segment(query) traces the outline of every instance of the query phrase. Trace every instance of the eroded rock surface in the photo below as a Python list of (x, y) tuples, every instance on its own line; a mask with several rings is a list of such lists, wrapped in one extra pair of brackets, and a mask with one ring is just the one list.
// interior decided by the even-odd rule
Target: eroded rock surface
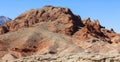
[(47, 27), (44, 27), (50, 31), (58, 33), (61, 33), (70, 35), (74, 34), (74, 31), (75, 33), (78, 27), (79, 26), (83, 26), (83, 24), (79, 16), (74, 15), (69, 8), (51, 7), (53, 6), (46, 6), (41, 9), (34, 9), (26, 12), (22, 14), (16, 18), (15, 17), (14, 21), (11, 22), (4, 25), (4, 26), (8, 31), (9, 32), (13, 32), (19, 30), (19, 29), (33, 26), (35, 24), (45, 22), (50, 22)]
[(98, 20), (91, 21), (90, 18), (88, 18), (84, 20), (81, 19), (80, 16), (74, 15), (69, 8), (56, 7), (50, 6), (46, 6), (40, 9), (34, 9), (24, 12), (24, 13), (17, 17), (12, 21), (7, 23), (2, 26), (0, 26), (0, 58), (4, 57), (7, 53), (11, 54), (17, 58), (20, 58), (28, 56), (42, 54), (40, 55), (53, 54), (63, 55), (67, 53), (69, 54), (74, 53), (88, 52), (99, 53), (107, 53), (112, 54), (110, 53), (119, 54), (120, 50), (119, 45), (120, 39), (120, 35), (116, 33), (115, 33), (113, 29), (109, 30), (108, 31), (105, 27), (101, 26)]

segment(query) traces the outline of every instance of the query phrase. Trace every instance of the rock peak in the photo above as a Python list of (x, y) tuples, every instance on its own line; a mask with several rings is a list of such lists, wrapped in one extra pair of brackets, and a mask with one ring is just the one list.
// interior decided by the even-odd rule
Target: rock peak
[[(40, 9), (36, 9), (30, 10), (22, 14), (16, 18), (15, 17), (14, 21), (11, 22), (4, 25), (5, 28), (9, 31), (13, 32), (25, 27), (30, 27), (38, 23), (45, 22), (50, 22), (62, 25), (65, 27), (63, 29), (59, 28), (56, 29), (58, 30), (52, 30), (51, 27), (52, 26), (53, 29), (52, 23), (49, 29), (48, 27), (47, 29), (51, 31), (58, 32), (59, 30), (59, 33), (67, 34), (70, 35), (75, 33), (73, 32), (76, 32), (79, 26), (83, 26), (83, 24), (79, 16), (74, 15), (69, 8), (56, 7), (50, 6), (46, 6)], [(54, 27), (56, 27), (55, 25)], [(2, 31), (4, 31), (3, 29)]]

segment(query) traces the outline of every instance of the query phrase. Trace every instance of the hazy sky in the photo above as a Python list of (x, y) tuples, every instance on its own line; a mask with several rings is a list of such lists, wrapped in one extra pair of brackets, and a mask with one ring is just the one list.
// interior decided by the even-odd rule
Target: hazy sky
[(80, 15), (82, 19), (84, 19), (88, 17), (90, 17), (92, 20), (97, 19), (100, 21), (101, 25), (105, 26), (107, 29), (114, 28), (115, 31), (120, 33), (120, 22), (119, 24), (120, 20), (120, 0), (1, 0), (0, 3), (1, 1), (0, 6), (0, 15), (3, 15), (9, 17), (13, 19), (19, 15), (27, 10), (32, 9), (38, 8), (42, 8), (43, 6), (48, 5), (58, 6), (70, 8), (74, 14), (79, 15)]

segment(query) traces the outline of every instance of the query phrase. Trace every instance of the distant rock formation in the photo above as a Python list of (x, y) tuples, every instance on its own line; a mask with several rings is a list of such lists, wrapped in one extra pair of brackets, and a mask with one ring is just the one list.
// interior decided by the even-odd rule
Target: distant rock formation
[[(27, 11), (14, 19), (13, 21), (7, 23), (0, 27), (0, 57), (2, 57), (9, 52), (9, 53), (18, 58), (32, 55), (41, 54), (56, 54), (63, 55), (67, 53), (69, 54), (72, 53), (88, 52), (101, 53), (118, 53), (120, 52), (120, 48), (117, 47), (119, 47), (120, 35), (116, 33), (115, 33), (113, 29), (109, 30), (105, 29), (105, 27), (101, 26), (98, 20), (91, 21), (90, 18), (88, 18), (84, 20), (82, 20), (80, 16), (74, 15), (70, 9), (68, 8), (56, 7), (50, 6), (46, 6), (40, 9), (34, 9)], [(113, 45), (116, 44), (116, 46)]]
[(12, 19), (9, 18), (4, 16), (0, 16), (0, 26), (1, 26), (8, 22), (12, 20)]

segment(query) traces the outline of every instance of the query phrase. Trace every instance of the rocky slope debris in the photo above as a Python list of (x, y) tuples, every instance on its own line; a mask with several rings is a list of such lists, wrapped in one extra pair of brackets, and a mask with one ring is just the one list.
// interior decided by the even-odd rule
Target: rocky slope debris
[[(15, 60), (11, 60), (11, 62), (120, 62), (120, 55), (117, 55), (113, 54), (115, 55), (111, 54), (97, 54), (83, 53), (76, 53), (78, 54), (74, 54), (62, 55), (36, 55), (32, 56), (19, 59)], [(3, 62), (2, 60), (1, 62)]]
[(120, 51), (119, 44), (120, 35), (116, 33), (115, 33), (113, 29), (109, 30), (108, 31), (105, 27), (101, 26), (98, 20), (91, 21), (90, 18), (88, 18), (84, 20), (82, 20), (80, 16), (76, 15), (75, 16), (69, 8), (56, 7), (50, 6), (46, 6), (40, 9), (34, 9), (24, 12), (24, 13), (17, 17), (12, 21), (7, 23), (0, 27), (0, 58), (5, 58), (6, 56), (6, 54), (11, 54), (8, 56), (12, 56), (11, 55), (16, 58), (26, 57), (27, 56), (41, 54), (41, 55), (52, 54), (56, 54), (61, 55), (75, 53), (87, 52), (102, 53), (117, 53), (117, 55)]

